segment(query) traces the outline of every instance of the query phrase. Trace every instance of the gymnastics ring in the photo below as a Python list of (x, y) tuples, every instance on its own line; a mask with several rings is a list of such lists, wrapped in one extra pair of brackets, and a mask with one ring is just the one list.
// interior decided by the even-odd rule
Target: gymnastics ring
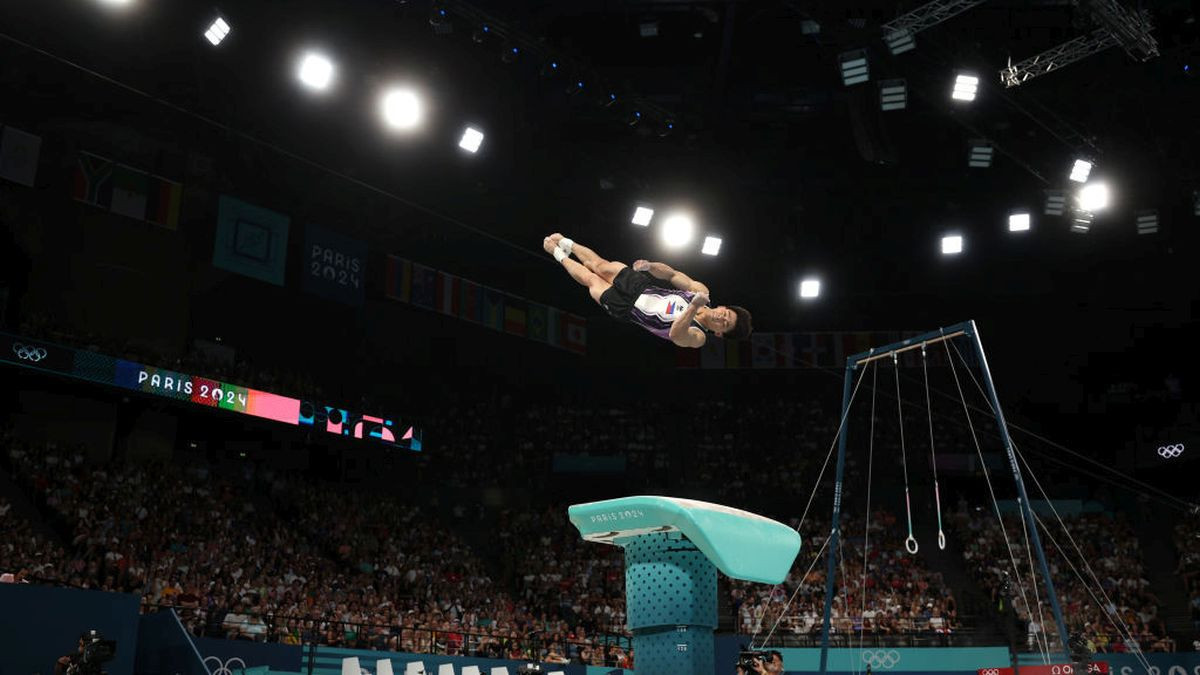
[(945, 550), (946, 544), (946, 538), (944, 532), (939, 530), (938, 535), (938, 544), (939, 550)]
[(915, 555), (918, 551), (919, 547), (916, 539), (910, 534), (905, 542), (905, 547), (909, 554)]

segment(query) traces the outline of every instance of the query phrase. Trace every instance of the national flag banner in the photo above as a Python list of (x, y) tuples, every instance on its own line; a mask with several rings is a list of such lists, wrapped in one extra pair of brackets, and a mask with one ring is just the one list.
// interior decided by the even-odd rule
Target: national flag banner
[(774, 335), (776, 344), (775, 349), (777, 367), (790, 369), (799, 367), (796, 357), (795, 350), (795, 334), (791, 333), (775, 333)]
[(411, 299), (412, 265), (410, 261), (391, 255), (387, 255), (387, 262), (385, 284), (385, 297), (407, 303)]
[(701, 352), (700, 361), (702, 369), (722, 369), (726, 367), (726, 359), (725, 355), (726, 343), (724, 340), (716, 339), (709, 337), (699, 351)]
[(757, 369), (774, 368), (778, 366), (776, 358), (775, 347), (776, 338), (774, 333), (755, 333), (751, 336), (752, 356), (752, 362), (753, 368)]
[(439, 312), (452, 316), (458, 316), (460, 301), (460, 277), (438, 271), (436, 305)]
[(483, 289), (480, 285), (465, 279), (460, 279), (460, 286), (461, 299), (459, 306), (459, 315), (461, 319), (477, 323), (482, 323), (483, 302), (482, 295)]
[(31, 187), (35, 184), (40, 155), (41, 138), (10, 126), (5, 126), (0, 137), (0, 178)]
[(413, 262), (413, 276), (411, 300), (412, 304), (428, 309), (435, 309), (436, 303), (436, 294), (437, 274), (436, 270)]
[(120, 164), (115, 164), (113, 171), (113, 182), (110, 209), (115, 214), (141, 220), (145, 218), (147, 202), (147, 177), (145, 173)]
[(546, 332), (547, 336), (546, 343), (555, 347), (564, 348), (563, 342), (562, 321), (562, 312), (556, 308), (552, 307), (547, 307)]
[(585, 318), (574, 314), (563, 313), (563, 344), (566, 349), (581, 354), (586, 354), (587, 344), (587, 331)]
[(182, 201), (182, 185), (176, 182), (150, 175), (147, 179), (148, 183), (145, 221), (170, 229), (176, 229), (178, 225)]
[(726, 368), (750, 368), (752, 359), (751, 348), (749, 341), (740, 340), (738, 341), (726, 341)]
[(485, 288), (483, 296), (484, 300), (483, 309), (483, 324), (488, 327), (498, 331), (504, 331), (505, 327), (505, 312), (504, 308), (505, 298), (505, 294), (498, 290), (490, 288)]
[(871, 333), (867, 332), (847, 332), (841, 334), (841, 350), (842, 354), (840, 358), (836, 359), (837, 363), (844, 363), (848, 357), (867, 351), (871, 348)]
[(505, 303), (505, 330), (507, 333), (519, 336), (526, 336), (527, 332), (527, 316), (526, 301), (522, 299), (511, 296), (507, 296)]
[(835, 335), (831, 333), (816, 333), (814, 336), (814, 356), (813, 360), (816, 367), (836, 367), (840, 365), (844, 365), (844, 362), (840, 364), (834, 360), (833, 346), (835, 342)]
[(213, 265), (219, 268), (280, 286), (284, 286), (284, 278), (290, 219), (284, 215), (222, 194), (219, 201), (217, 230), (214, 244)]
[(301, 275), (303, 280), (302, 285), (305, 291), (321, 297), (354, 306), (361, 306), (365, 301), (365, 287), (368, 247), (366, 242), (314, 224), (309, 224), (305, 230), (304, 260)]
[(111, 202), (113, 169), (113, 162), (105, 158), (85, 152), (80, 152), (75, 165), (72, 178), (72, 199), (104, 208), (108, 208)]
[(534, 302), (529, 302), (527, 308), (527, 337), (538, 342), (547, 343), (549, 338), (547, 320), (548, 322), (548, 307)]

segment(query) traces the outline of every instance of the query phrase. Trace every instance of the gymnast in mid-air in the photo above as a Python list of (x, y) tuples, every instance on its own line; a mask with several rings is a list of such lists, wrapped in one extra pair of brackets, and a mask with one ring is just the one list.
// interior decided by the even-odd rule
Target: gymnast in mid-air
[(706, 286), (664, 263), (641, 260), (634, 262), (632, 268), (621, 262), (605, 260), (590, 249), (556, 232), (543, 240), (544, 249), (562, 265), (576, 282), (588, 288), (590, 295), (612, 318), (633, 323), (681, 347), (698, 348), (705, 344), (708, 332), (726, 339), (738, 340), (748, 338), (752, 329), (751, 314), (744, 308), (732, 305), (709, 307), (710, 295)]

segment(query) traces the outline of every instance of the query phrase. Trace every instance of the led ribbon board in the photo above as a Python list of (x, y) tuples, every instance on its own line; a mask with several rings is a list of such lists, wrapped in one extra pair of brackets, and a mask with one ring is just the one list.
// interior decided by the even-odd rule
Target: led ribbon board
[(347, 409), (311, 402), (202, 377), (150, 366), (97, 353), (65, 347), (43, 341), (0, 332), (0, 362), (207, 407), (216, 408), (291, 425), (312, 427), (335, 435), (417, 451), (422, 449), (422, 431), (414, 426), (398, 424), (395, 419), (351, 412)]

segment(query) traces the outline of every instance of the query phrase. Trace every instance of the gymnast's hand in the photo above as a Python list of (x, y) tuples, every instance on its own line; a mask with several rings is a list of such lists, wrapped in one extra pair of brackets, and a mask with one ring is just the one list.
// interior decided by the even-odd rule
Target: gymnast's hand
[(647, 260), (641, 259), (634, 262), (632, 266), (633, 270), (637, 272), (644, 272), (648, 271), (650, 267), (650, 264)]
[(697, 308), (706, 306), (709, 304), (710, 300), (709, 296), (705, 293), (701, 292), (696, 292), (689, 304)]

